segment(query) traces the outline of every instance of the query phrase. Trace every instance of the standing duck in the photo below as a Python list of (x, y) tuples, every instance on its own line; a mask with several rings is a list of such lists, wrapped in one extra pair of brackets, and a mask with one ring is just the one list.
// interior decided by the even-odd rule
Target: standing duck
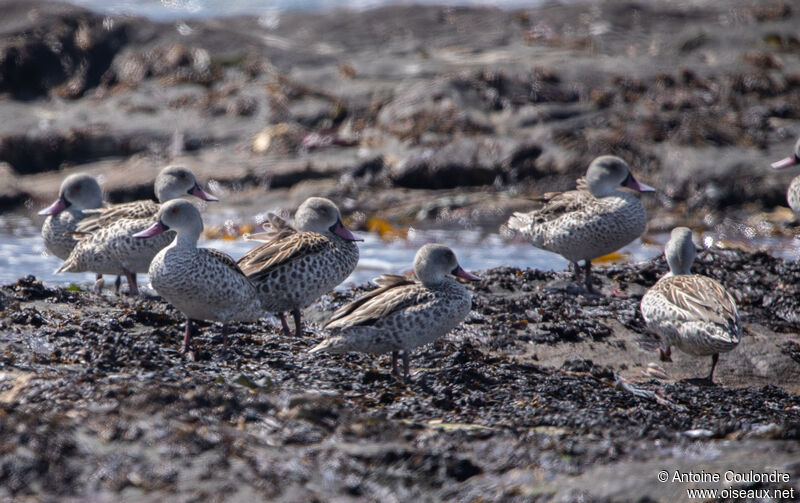
[[(58, 198), (48, 207), (38, 212), (39, 215), (47, 216), (42, 227), (42, 236), (47, 250), (62, 260), (66, 260), (74, 248), (77, 241), (72, 237), (79, 223), (90, 215), (89, 210), (99, 208), (103, 205), (101, 188), (95, 178), (86, 174), (73, 174), (64, 179), (60, 188)], [(103, 285), (102, 275), (98, 275), (94, 289), (99, 292)]]
[[(56, 272), (80, 272), (91, 271), (100, 274), (110, 274), (123, 275), (127, 278), (131, 295), (139, 295), (136, 279), (136, 273), (146, 273), (150, 263), (155, 254), (170, 243), (175, 234), (168, 233), (147, 241), (134, 239), (132, 235), (151, 226), (161, 205), (148, 199), (116, 205), (97, 211), (95, 215), (81, 222), (76, 228), (79, 240), (65, 262)], [(168, 166), (161, 171), (155, 180), (155, 194), (161, 204), (189, 194), (208, 201), (217, 201), (218, 199), (202, 190), (199, 186), (193, 173), (187, 168), (180, 166)]]
[(182, 350), (183, 354), (189, 350), (191, 342), (192, 320), (220, 321), (223, 325), (223, 345), (226, 345), (227, 324), (232, 322), (257, 320), (263, 312), (255, 287), (242, 272), (230, 256), (217, 250), (197, 247), (197, 243), (204, 226), (199, 212), (190, 202), (183, 200), (173, 200), (162, 205), (152, 226), (132, 236), (143, 241), (162, 235), (169, 230), (175, 230), (171, 243), (156, 254), (149, 267), (149, 279), (155, 291), (186, 316), (186, 327)]
[(76, 240), (71, 236), (78, 224), (90, 214), (86, 210), (98, 208), (103, 205), (101, 188), (95, 178), (86, 174), (74, 174), (65, 178), (60, 187), (58, 198), (48, 207), (38, 212), (39, 215), (47, 216), (42, 227), (42, 235), (47, 249), (60, 259), (65, 260), (75, 246)]
[[(794, 214), (800, 216), (800, 176), (796, 176), (791, 182), (787, 192), (787, 201)], [(800, 140), (799, 138), (795, 145), (793, 155), (771, 164), (771, 168), (779, 170), (798, 165), (800, 165)]]
[(696, 252), (692, 239), (691, 229), (679, 227), (673, 230), (664, 251), (670, 271), (646, 292), (641, 302), (641, 311), (649, 329), (662, 337), (662, 346), (659, 350), (662, 361), (671, 361), (671, 346), (675, 346), (687, 353), (694, 355), (712, 355), (712, 364), (709, 376), (698, 381), (713, 385), (713, 375), (720, 353), (729, 351), (736, 347), (740, 341), (742, 330), (740, 319), (735, 301), (720, 283), (708, 277), (690, 273)]
[(540, 209), (527, 213), (514, 213), (505, 226), (528, 238), (535, 247), (560, 254), (574, 265), (575, 279), (579, 280), (579, 260), (585, 260), (585, 285), (588, 293), (594, 293), (591, 276), (591, 259), (611, 253), (626, 245), (641, 235), (646, 227), (646, 211), (639, 198), (632, 194), (618, 190), (622, 186), (641, 192), (650, 192), (656, 190), (637, 181), (633, 176), (627, 163), (619, 157), (607, 155), (594, 159), (583, 178), (577, 181), (577, 190), (558, 193), (547, 193), (542, 198), (544, 204)]
[(392, 374), (399, 377), (397, 366), (398, 352), (402, 350), (403, 378), (408, 381), (409, 373), (410, 350), (433, 341), (452, 330), (464, 319), (471, 309), (471, 296), (468, 290), (449, 275), (469, 280), (480, 280), (460, 266), (452, 250), (440, 244), (425, 244), (416, 254), (414, 261), (415, 280), (396, 275), (383, 275), (374, 281), (380, 287), (371, 291), (335, 312), (325, 328), (331, 331), (332, 335), (310, 350), (312, 353), (325, 351), (335, 353), (354, 351), (376, 353), (392, 352)]
[(294, 317), (296, 337), (302, 334), (301, 310), (338, 285), (350, 275), (357, 265), (360, 252), (354, 242), (361, 240), (343, 225), (339, 210), (333, 202), (322, 197), (310, 197), (299, 206), (295, 216), (296, 229), (276, 215), (270, 213), (267, 232), (249, 236), (248, 239), (265, 242), (238, 259), (238, 265), (257, 287), (265, 310), (278, 313), (285, 333), (291, 333), (283, 311), (291, 311)]

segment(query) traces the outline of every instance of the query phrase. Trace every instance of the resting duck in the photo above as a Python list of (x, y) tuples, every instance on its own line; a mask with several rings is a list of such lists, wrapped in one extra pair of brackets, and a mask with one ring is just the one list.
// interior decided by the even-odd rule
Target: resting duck
[(392, 352), (392, 374), (399, 377), (397, 366), (398, 352), (402, 351), (403, 377), (407, 381), (409, 376), (410, 350), (433, 341), (447, 333), (461, 323), (471, 309), (471, 296), (468, 290), (449, 275), (469, 280), (480, 280), (460, 266), (452, 250), (440, 244), (425, 244), (416, 254), (414, 261), (415, 280), (396, 275), (384, 275), (373, 281), (380, 287), (371, 291), (335, 312), (325, 328), (331, 331), (331, 335), (312, 349), (312, 353), (320, 352), (341, 353), (352, 351), (376, 353)]
[[(145, 241), (134, 239), (133, 235), (151, 226), (161, 205), (148, 199), (122, 204), (99, 210), (76, 227), (76, 236), (79, 240), (65, 262), (56, 272), (81, 272), (90, 271), (100, 274), (110, 274), (123, 275), (127, 278), (131, 295), (138, 295), (138, 288), (136, 278), (136, 273), (146, 273), (152, 259), (159, 251), (170, 243), (175, 234), (170, 233)], [(217, 201), (218, 199), (202, 190), (191, 171), (181, 166), (169, 166), (161, 171), (155, 180), (155, 193), (160, 203), (190, 195), (209, 201)]]
[(188, 352), (191, 342), (192, 320), (220, 321), (223, 325), (223, 345), (227, 344), (227, 324), (232, 322), (257, 320), (263, 312), (255, 287), (242, 272), (230, 256), (217, 250), (197, 247), (197, 243), (203, 228), (202, 218), (198, 210), (186, 200), (174, 200), (161, 205), (155, 223), (148, 228), (133, 235), (133, 238), (145, 242), (163, 234), (169, 230), (175, 231), (171, 243), (157, 253), (150, 264), (148, 273), (151, 284), (158, 294), (186, 316), (186, 327), (182, 352)]
[(296, 337), (302, 334), (301, 310), (341, 283), (352, 273), (358, 262), (359, 252), (355, 242), (360, 240), (342, 224), (340, 212), (334, 203), (327, 199), (313, 196), (299, 206), (295, 216), (296, 229), (276, 215), (270, 214), (265, 225), (267, 232), (249, 236), (245, 238), (265, 242), (251, 250), (238, 260), (238, 265), (257, 287), (263, 305), (268, 312), (278, 312), (285, 334), (291, 333), (283, 311), (289, 311), (294, 315)]
[(637, 181), (633, 176), (626, 162), (619, 157), (606, 155), (597, 158), (590, 164), (584, 179), (578, 180), (577, 190), (545, 194), (541, 200), (545, 203), (540, 209), (527, 213), (514, 213), (505, 226), (519, 232), (539, 248), (560, 254), (574, 265), (575, 279), (579, 279), (580, 268), (578, 261), (585, 260), (585, 284), (588, 292), (594, 293), (591, 277), (591, 259), (611, 253), (633, 241), (644, 232), (647, 219), (645, 209), (637, 196), (617, 189), (627, 187), (640, 192), (650, 192), (656, 190)]
[(641, 302), (641, 311), (649, 329), (662, 337), (661, 357), (662, 361), (671, 361), (671, 346), (675, 346), (687, 353), (694, 355), (712, 355), (712, 364), (709, 375), (699, 381), (713, 385), (713, 375), (720, 353), (730, 351), (740, 343), (742, 327), (735, 301), (720, 283), (706, 276), (694, 274), (690, 271), (696, 253), (692, 238), (691, 230), (685, 227), (674, 228), (665, 249), (665, 256), (671, 270), (646, 292)]

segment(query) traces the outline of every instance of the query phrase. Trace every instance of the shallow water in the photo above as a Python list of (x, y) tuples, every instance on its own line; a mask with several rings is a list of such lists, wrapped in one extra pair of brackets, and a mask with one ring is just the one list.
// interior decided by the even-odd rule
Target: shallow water
[[(461, 265), (467, 270), (476, 271), (502, 266), (528, 267), (545, 270), (561, 270), (567, 267), (567, 261), (558, 255), (537, 249), (522, 241), (509, 241), (496, 234), (478, 230), (418, 230), (410, 229), (406, 240), (383, 241), (376, 234), (357, 232), (366, 241), (359, 243), (360, 257), (358, 267), (342, 286), (364, 283), (382, 273), (400, 273), (411, 269), (414, 254), (421, 245), (428, 242), (437, 242), (450, 246), (455, 252)], [(8, 284), (30, 273), (47, 284), (66, 286), (73, 283), (86, 288), (94, 282), (94, 275), (90, 273), (75, 273), (53, 274), (61, 263), (60, 259), (46, 252), (39, 230), (40, 221), (21, 216), (0, 216), (0, 284)], [(243, 240), (201, 239), (200, 246), (219, 249), (237, 259), (258, 243)], [(661, 246), (643, 244), (638, 240), (622, 250), (628, 260), (637, 261), (647, 259), (661, 253)], [(140, 284), (146, 283), (146, 278), (140, 278)]]
[(493, 6), (502, 8), (529, 7), (544, 3), (544, 0), (412, 0), (273, 0), (269, 1), (259, 0), (71, 0), (71, 3), (97, 11), (112, 14), (128, 14), (144, 16), (159, 20), (166, 20), (241, 15), (254, 15), (262, 17), (262, 23), (270, 28), (279, 22), (279, 13), (283, 11), (296, 10), (327, 10), (339, 8), (345, 8), (357, 10), (372, 8), (384, 5), (411, 4), (427, 4), (457, 6), (467, 5)]

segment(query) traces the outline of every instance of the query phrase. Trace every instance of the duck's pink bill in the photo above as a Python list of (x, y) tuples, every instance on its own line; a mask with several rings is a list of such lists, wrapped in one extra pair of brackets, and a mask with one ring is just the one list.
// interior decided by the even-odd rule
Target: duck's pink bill
[(364, 241), (364, 239), (360, 238), (355, 235), (340, 222), (335, 225), (333, 231), (334, 233), (349, 241)]
[(640, 192), (654, 192), (656, 189), (648, 185), (638, 181), (632, 176), (627, 178), (626, 187), (636, 190)]
[(152, 226), (145, 230), (135, 234), (131, 237), (138, 238), (146, 238), (161, 234), (167, 230), (159, 221)]
[(203, 200), (210, 201), (219, 201), (218, 198), (202, 190), (199, 185), (195, 185), (195, 187), (191, 190), (190, 194), (191, 194)]
[(458, 266), (455, 272), (455, 276), (464, 279), (472, 281), (476, 281), (481, 280), (481, 278), (466, 271), (460, 266)]
[(775, 162), (770, 165), (774, 169), (782, 169), (790, 167), (795, 165), (799, 163), (797, 157), (792, 156)]
[(38, 212), (38, 215), (46, 216), (47, 215), (55, 215), (66, 209), (67, 205), (65, 200), (63, 198), (59, 198), (53, 203), (48, 207)]

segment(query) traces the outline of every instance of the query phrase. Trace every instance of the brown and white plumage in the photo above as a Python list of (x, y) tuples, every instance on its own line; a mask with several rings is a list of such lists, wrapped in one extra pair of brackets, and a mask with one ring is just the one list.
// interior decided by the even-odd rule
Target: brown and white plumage
[(192, 171), (182, 166), (172, 165), (166, 167), (159, 172), (154, 183), (154, 192), (158, 202), (150, 200), (141, 200), (117, 204), (87, 212), (92, 215), (85, 219), (77, 226), (76, 231), (81, 232), (93, 232), (101, 228), (106, 227), (123, 218), (134, 219), (152, 218), (158, 213), (160, 205), (168, 201), (190, 195), (206, 200), (214, 201), (218, 199), (206, 193), (199, 185)]
[(354, 242), (357, 238), (342, 224), (338, 208), (329, 199), (314, 197), (308, 199), (299, 207), (295, 217), (297, 230), (275, 214), (271, 213), (265, 226), (266, 232), (250, 236), (249, 239), (264, 242), (239, 259), (238, 265), (257, 287), (266, 311), (279, 313), (285, 332), (290, 332), (283, 313), (290, 310), (295, 317), (296, 335), (301, 333), (300, 311), (344, 281), (356, 267), (359, 255), (358, 248)]
[[(791, 182), (787, 191), (787, 201), (790, 207), (797, 216), (800, 216), (800, 176), (796, 176)], [(800, 139), (798, 139), (794, 147), (794, 151), (792, 155), (779, 161), (772, 163), (771, 167), (774, 169), (783, 169), (794, 166), (800, 165)]]
[(398, 375), (396, 364), (399, 351), (403, 351), (404, 377), (408, 379), (409, 354), (412, 349), (433, 341), (456, 327), (466, 316), (471, 308), (471, 296), (468, 290), (449, 275), (475, 280), (480, 279), (460, 268), (453, 251), (443, 245), (429, 244), (422, 247), (415, 256), (414, 268), (418, 281), (395, 275), (384, 275), (374, 281), (380, 287), (371, 291), (335, 312), (325, 328), (331, 331), (331, 335), (310, 351), (340, 353), (351, 351), (377, 353), (392, 352), (392, 373)]
[(223, 323), (223, 342), (225, 343), (226, 325), (231, 322), (256, 320), (264, 312), (255, 288), (231, 257), (221, 251), (197, 247), (197, 242), (203, 228), (202, 219), (198, 210), (188, 201), (176, 200), (164, 204), (159, 211), (156, 221), (152, 226), (135, 235), (134, 239), (145, 241), (163, 235), (168, 228), (177, 232), (169, 245), (158, 252), (151, 262), (148, 273), (153, 289), (187, 317), (183, 351), (188, 351), (191, 337), (191, 320), (202, 320), (219, 321)]
[[(147, 273), (151, 261), (158, 251), (168, 245), (174, 236), (172, 232), (146, 240), (133, 239), (133, 235), (146, 229), (152, 225), (161, 204), (144, 200), (117, 205), (104, 209), (77, 225), (75, 238), (79, 240), (70, 255), (56, 272), (81, 272), (90, 271), (100, 274), (126, 275), (132, 296), (138, 294), (136, 273)], [(183, 166), (168, 166), (161, 171), (155, 180), (155, 193), (161, 203), (188, 195), (192, 195), (207, 200), (218, 200), (200, 188), (193, 173)]]
[(641, 235), (646, 228), (646, 212), (638, 197), (632, 194), (618, 190), (622, 185), (641, 192), (652, 191), (651, 187), (636, 181), (624, 160), (614, 156), (602, 156), (595, 159), (588, 168), (586, 177), (579, 180), (577, 190), (558, 193), (547, 193), (539, 200), (543, 203), (539, 209), (526, 213), (517, 212), (506, 223), (507, 228), (520, 233), (531, 241), (534, 246), (560, 254), (574, 264), (577, 277), (578, 262), (584, 259), (586, 288), (591, 292), (591, 259), (613, 252), (626, 245)]
[(689, 228), (679, 227), (673, 230), (665, 251), (671, 271), (647, 291), (641, 302), (641, 310), (648, 327), (662, 338), (661, 358), (669, 361), (671, 345), (689, 354), (696, 355), (712, 355), (712, 368), (707, 380), (713, 383), (713, 373), (720, 352), (730, 351), (740, 342), (742, 327), (735, 301), (720, 283), (708, 277), (691, 273), (690, 269), (695, 257), (695, 250)]

